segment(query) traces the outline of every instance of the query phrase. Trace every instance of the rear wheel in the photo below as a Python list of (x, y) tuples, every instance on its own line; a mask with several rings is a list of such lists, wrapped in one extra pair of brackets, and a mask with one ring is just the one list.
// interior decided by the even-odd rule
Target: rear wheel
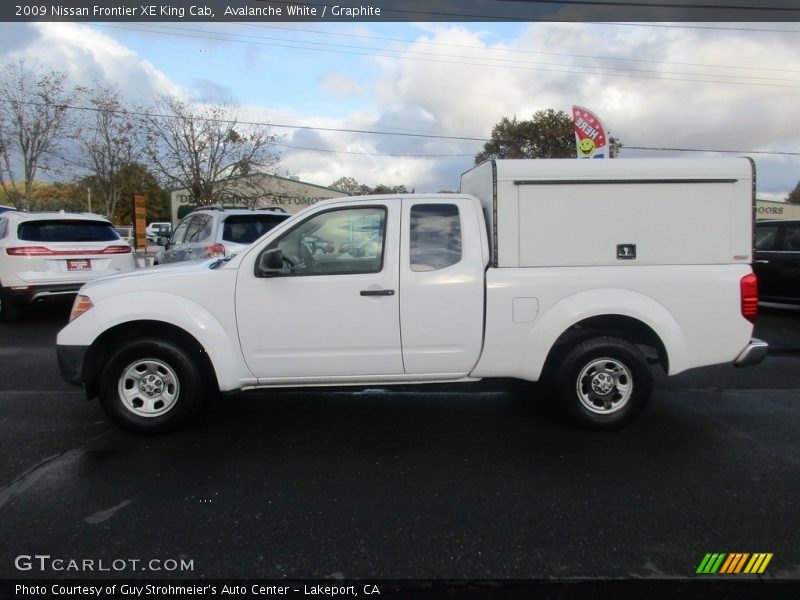
[(580, 343), (566, 355), (556, 373), (556, 388), (562, 404), (574, 421), (581, 426), (594, 429), (612, 429), (622, 427), (634, 419), (644, 408), (649, 400), (652, 390), (652, 374), (646, 359), (638, 348), (626, 340), (610, 337), (596, 337)]
[(107, 414), (115, 423), (129, 430), (140, 432), (165, 432), (181, 426), (194, 416), (202, 405), (205, 393), (202, 373), (197, 364), (182, 347), (171, 341), (154, 338), (140, 338), (128, 342), (112, 355), (102, 373), (98, 388), (101, 405)]

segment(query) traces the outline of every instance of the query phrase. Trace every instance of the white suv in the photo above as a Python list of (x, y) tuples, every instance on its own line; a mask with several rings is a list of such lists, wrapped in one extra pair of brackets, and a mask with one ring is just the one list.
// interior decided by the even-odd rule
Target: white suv
[(15, 318), (23, 305), (57, 296), (75, 294), (84, 283), (102, 276), (135, 269), (135, 263), (131, 246), (123, 241), (108, 220), (97, 215), (58, 212), (44, 213), (32, 213), (9, 211), (0, 214), (0, 319)]
[(169, 239), (159, 238), (160, 248), (155, 257), (155, 264), (159, 264), (229, 256), (235, 255), (291, 215), (279, 209), (232, 209), (216, 207), (208, 207), (194, 210), (179, 223)]

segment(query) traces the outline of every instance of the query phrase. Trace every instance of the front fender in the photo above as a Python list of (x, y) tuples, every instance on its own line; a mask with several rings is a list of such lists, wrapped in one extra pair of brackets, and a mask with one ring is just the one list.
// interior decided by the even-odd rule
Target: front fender
[(123, 301), (120, 296), (93, 299), (94, 306), (69, 324), (58, 334), (57, 342), (59, 346), (90, 346), (105, 332), (117, 326), (140, 321), (164, 322), (181, 329), (196, 339), (204, 348), (214, 368), (221, 391), (239, 389), (254, 377), (245, 364), (238, 342), (234, 313), (223, 322), (202, 305), (188, 298), (158, 291), (137, 292), (126, 292)]

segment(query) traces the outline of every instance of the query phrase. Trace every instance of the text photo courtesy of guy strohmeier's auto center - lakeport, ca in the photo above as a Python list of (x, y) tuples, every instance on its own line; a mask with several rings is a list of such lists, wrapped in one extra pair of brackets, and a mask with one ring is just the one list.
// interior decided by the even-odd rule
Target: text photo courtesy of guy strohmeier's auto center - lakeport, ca
[(794, 488), (800, 261), (800, 175), (796, 110), (800, 80), (798, 7), (779, 0), (768, 6), (598, 1), (297, 3), (262, 0), (96, 4), (81, 1), (0, 6), (0, 335), (4, 351), (0, 499), (1, 597), (301, 595), (515, 596), (641, 595), (662, 589), (711, 597), (791, 597), (800, 577)]

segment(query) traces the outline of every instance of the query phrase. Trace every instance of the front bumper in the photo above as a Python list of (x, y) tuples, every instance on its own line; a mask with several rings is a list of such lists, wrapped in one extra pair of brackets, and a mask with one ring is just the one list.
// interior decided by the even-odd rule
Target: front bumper
[(57, 345), (57, 356), (59, 368), (62, 378), (69, 383), (75, 385), (80, 386), (84, 386), (83, 375), (83, 369), (88, 347), (76, 345)]
[(739, 355), (734, 362), (734, 367), (745, 367), (755, 365), (760, 363), (766, 358), (768, 351), (768, 343), (761, 340), (753, 338), (748, 345)]

